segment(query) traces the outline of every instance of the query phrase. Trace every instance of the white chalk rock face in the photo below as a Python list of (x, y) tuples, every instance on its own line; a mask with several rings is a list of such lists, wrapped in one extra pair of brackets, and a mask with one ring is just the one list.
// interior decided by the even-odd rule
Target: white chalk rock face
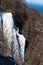
[[(8, 38), (8, 42), (12, 42), (11, 41), (11, 34), (12, 36), (11, 32), (12, 34), (13, 23), (12, 14), (10, 13), (3, 13), (2, 20), (3, 18), (3, 35), (7, 37)], [(8, 43), (8, 44), (9, 44), (10, 43)]]
[(20, 57), (20, 55), (22, 60), (24, 63), (24, 56), (25, 44), (25, 37), (24, 36), (19, 34), (18, 29), (16, 30), (17, 29), (13, 27), (17, 25), (14, 24), (15, 22), (13, 19), (12, 13), (3, 13), (2, 17), (3, 21), (3, 34), (7, 39), (9, 48), (11, 52), (11, 56), (14, 58)]
[(20, 45), (20, 51), (19, 49), (20, 52), (22, 61), (24, 62), (24, 57), (25, 45), (25, 37), (24, 36), (19, 34), (20, 33), (17, 33), (18, 37), (18, 41), (20, 42), (18, 42)]

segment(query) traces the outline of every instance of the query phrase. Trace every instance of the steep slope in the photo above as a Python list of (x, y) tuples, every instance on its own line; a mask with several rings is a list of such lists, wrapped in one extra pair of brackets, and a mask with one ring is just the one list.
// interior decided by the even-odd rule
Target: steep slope
[[(8, 0), (3, 1), (3, 0), (2, 1), (1, 5), (0, 3), (0, 8), (4, 10), (4, 11), (8, 11), (9, 13), (9, 11), (13, 12), (13, 14), (15, 17), (16, 24), (20, 29), (20, 33), (21, 33), (25, 36), (26, 40), (25, 54), (25, 60), (24, 64), (27, 65), (43, 65), (43, 16), (33, 9), (28, 8), (24, 5), (23, 4), (19, 4), (19, 7), (18, 4), (13, 4), (15, 3), (14, 0), (11, 2), (11, 0), (9, 0), (9, 3)], [(8, 3), (7, 4), (7, 2), (8, 2)], [(8, 6), (7, 7), (7, 5), (8, 5)]]

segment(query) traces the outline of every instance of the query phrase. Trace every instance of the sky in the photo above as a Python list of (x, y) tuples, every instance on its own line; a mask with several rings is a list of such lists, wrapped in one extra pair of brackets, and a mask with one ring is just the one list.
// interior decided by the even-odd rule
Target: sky
[(43, 0), (25, 0), (26, 2), (34, 4), (43, 5)]

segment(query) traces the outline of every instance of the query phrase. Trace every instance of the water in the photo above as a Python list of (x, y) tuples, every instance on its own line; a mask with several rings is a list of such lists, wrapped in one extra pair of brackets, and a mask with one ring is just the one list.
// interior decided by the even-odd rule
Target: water
[(28, 7), (36, 9), (40, 14), (43, 14), (43, 5), (41, 5), (29, 3), (25, 2), (27, 3), (25, 3)]
[(5, 57), (1, 55), (0, 56), (0, 65), (18, 65), (18, 63), (11, 57)]
[(4, 13), (2, 14), (3, 26), (3, 34), (6, 39), (7, 37), (7, 42), (10, 52), (11, 55), (14, 59), (18, 59), (18, 57), (21, 58), (22, 62), (24, 62), (24, 56), (25, 44), (25, 37), (23, 35), (19, 34), (19, 28), (16, 29), (15, 20), (14, 22), (12, 13)]

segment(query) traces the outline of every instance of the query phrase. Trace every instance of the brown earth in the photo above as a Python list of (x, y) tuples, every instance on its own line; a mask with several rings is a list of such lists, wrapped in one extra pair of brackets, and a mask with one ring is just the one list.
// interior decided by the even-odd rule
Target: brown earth
[[(36, 10), (32, 9), (31, 9), (27, 7), (23, 4), (21, 4), (18, 2), (15, 3), (14, 0), (12, 0), (12, 3), (11, 0), (1, 0), (0, 7), (0, 9), (6, 11), (6, 12), (10, 12), (10, 11), (14, 14), (16, 23), (17, 25), (20, 29), (20, 33), (21, 33), (25, 36), (26, 40), (25, 54), (25, 63), (24, 61), (23, 65), (43, 65), (43, 15), (39, 14)], [(16, 5), (16, 3), (17, 3), (17, 4)], [(18, 5), (18, 3), (19, 3), (19, 4)]]

